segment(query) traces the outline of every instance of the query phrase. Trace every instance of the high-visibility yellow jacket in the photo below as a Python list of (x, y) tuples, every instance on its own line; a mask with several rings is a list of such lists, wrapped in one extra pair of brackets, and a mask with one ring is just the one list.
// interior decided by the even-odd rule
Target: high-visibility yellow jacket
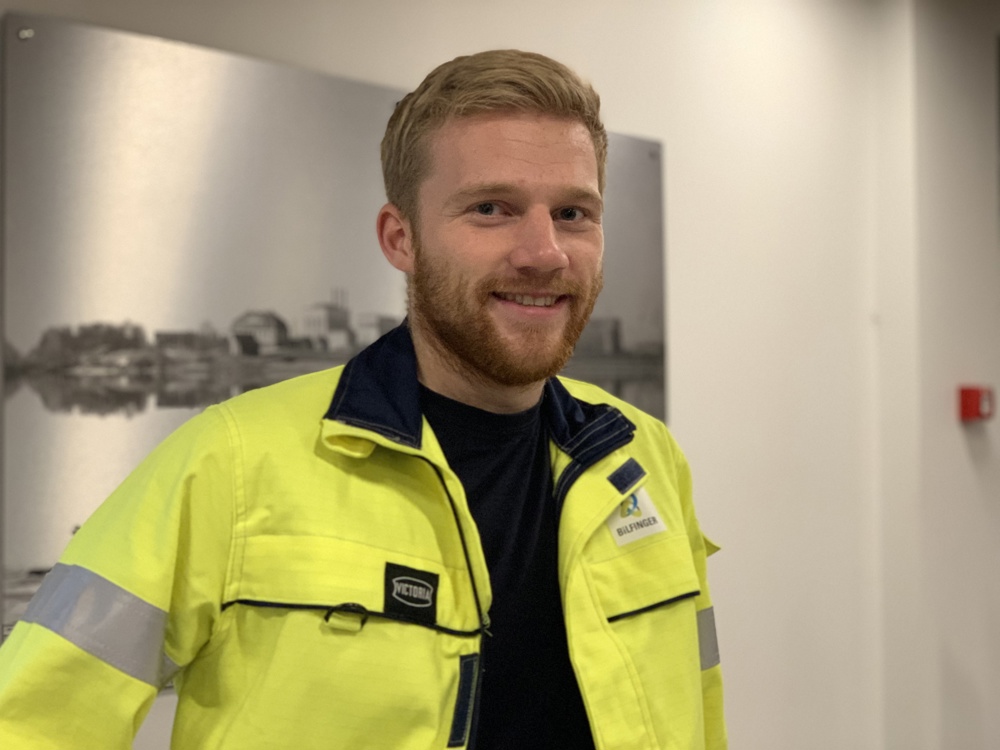
[[(22, 750), (125, 750), (160, 688), (173, 679), (179, 700), (172, 747), (187, 750), (385, 748), (395, 750), (466, 747), (477, 697), (480, 642), (487, 628), (492, 589), (479, 539), (462, 487), (421, 414), (411, 339), (403, 326), (344, 366), (251, 392), (207, 410), (178, 430), (150, 455), (78, 532), (0, 651), (0, 747)], [(555, 497), (563, 503), (559, 533), (559, 572), (570, 655), (599, 750), (725, 749), (719, 660), (706, 574), (707, 543), (693, 513), (688, 465), (663, 424), (591, 385), (555, 378), (546, 384), (543, 410), (550, 435)]]

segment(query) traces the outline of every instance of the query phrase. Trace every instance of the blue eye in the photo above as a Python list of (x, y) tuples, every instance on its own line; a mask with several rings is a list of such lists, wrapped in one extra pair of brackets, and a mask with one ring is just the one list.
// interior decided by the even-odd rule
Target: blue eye
[(560, 220), (567, 221), (575, 221), (584, 218), (584, 214), (582, 210), (574, 207), (567, 207), (558, 210), (557, 215)]
[(498, 208), (497, 204), (490, 202), (486, 202), (475, 205), (475, 209), (478, 214), (485, 216), (490, 216), (494, 215), (498, 212)]

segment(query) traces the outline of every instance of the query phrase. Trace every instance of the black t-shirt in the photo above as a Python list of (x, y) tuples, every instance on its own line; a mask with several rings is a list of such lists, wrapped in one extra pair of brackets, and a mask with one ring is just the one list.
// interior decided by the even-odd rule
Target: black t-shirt
[(494, 414), (457, 402), (422, 387), (422, 408), (450, 464), (462, 482), (483, 546), (494, 595), (490, 615), (492, 636), (483, 637), (482, 657), (485, 668), (475, 745), (477, 750), (542, 749), (585, 750), (594, 746), (582, 700), (569, 659), (558, 578), (557, 540), (558, 513), (553, 496), (548, 444), (540, 403), (528, 411), (514, 414)]

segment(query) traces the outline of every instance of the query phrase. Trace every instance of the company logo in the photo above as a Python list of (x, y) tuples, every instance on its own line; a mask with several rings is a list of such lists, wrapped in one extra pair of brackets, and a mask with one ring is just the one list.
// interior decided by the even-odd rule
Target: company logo
[(429, 607), (433, 605), (434, 588), (419, 579), (405, 576), (392, 579), (392, 597), (403, 604), (415, 607)]
[(620, 508), (621, 518), (634, 517), (638, 517), (642, 515), (642, 511), (639, 507), (638, 495), (634, 492), (628, 499), (621, 504)]
[(653, 534), (668, 530), (667, 526), (658, 514), (658, 511), (648, 493), (644, 488), (640, 488), (619, 505), (617, 511), (613, 511), (607, 520), (607, 525), (616, 543), (621, 546)]
[(401, 619), (432, 625), (436, 623), (436, 608), (439, 585), (439, 574), (416, 569), (395, 563), (387, 562), (385, 566), (384, 581), (384, 613), (389, 616), (396, 616)]

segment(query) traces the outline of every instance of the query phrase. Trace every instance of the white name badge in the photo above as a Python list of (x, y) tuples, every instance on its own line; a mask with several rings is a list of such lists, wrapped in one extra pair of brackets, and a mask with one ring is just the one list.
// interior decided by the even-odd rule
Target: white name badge
[(668, 530), (665, 523), (661, 520), (651, 499), (644, 488), (640, 488), (619, 505), (608, 518), (606, 523), (617, 544), (621, 546), (653, 534)]

